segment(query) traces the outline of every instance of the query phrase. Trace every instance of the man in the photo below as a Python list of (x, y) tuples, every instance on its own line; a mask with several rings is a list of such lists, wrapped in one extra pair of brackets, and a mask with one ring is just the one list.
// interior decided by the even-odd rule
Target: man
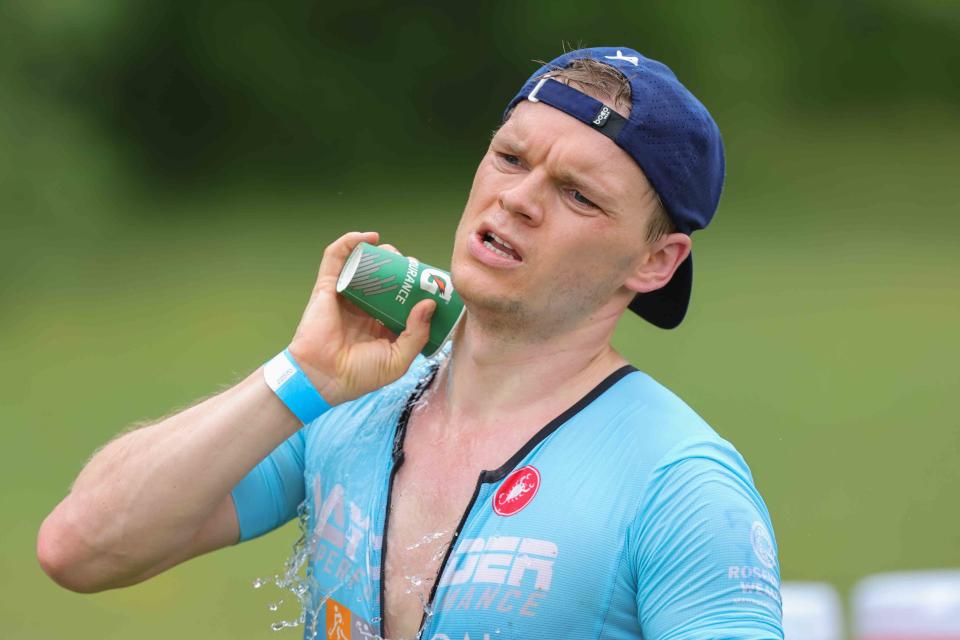
[(47, 573), (69, 589), (93, 591), (137, 583), (193, 556), (265, 533), (294, 517), (301, 501), (306, 508), (312, 580), (307, 636), (408, 638), (781, 638), (778, 559), (768, 514), (740, 455), (678, 398), (630, 365), (609, 344), (616, 322), (627, 308), (660, 327), (674, 328), (685, 315), (692, 279), (690, 232), (707, 225), (716, 208), (724, 174), (720, 134), (708, 113), (665, 66), (625, 47), (571, 51), (538, 70), (511, 102), (479, 168), (454, 239), (452, 278), (468, 308), (446, 358), (430, 361), (415, 356), (425, 343), (433, 301), (412, 308), (405, 332), (395, 337), (335, 294), (336, 277), (353, 246), (379, 241), (377, 233), (348, 233), (326, 249), (312, 296), (288, 349), (235, 387), (155, 425), (127, 434), (96, 454), (41, 529), (37, 552)]

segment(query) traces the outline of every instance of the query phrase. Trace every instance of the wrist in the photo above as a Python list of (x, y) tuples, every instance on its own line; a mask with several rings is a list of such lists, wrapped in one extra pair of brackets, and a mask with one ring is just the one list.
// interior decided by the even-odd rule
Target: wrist
[(263, 365), (263, 378), (270, 389), (303, 424), (308, 424), (330, 409), (331, 405), (317, 389), (287, 348)]
[(291, 343), (287, 350), (314, 387), (331, 407), (336, 406), (354, 398), (342, 394), (336, 377), (316, 368), (310, 364), (310, 359), (304, 356), (302, 352), (295, 343)]

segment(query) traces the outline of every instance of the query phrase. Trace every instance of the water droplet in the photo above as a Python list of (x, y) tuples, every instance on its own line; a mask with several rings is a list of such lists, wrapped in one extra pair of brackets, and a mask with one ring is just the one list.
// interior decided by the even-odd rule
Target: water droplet
[[(258, 589), (269, 583), (278, 587), (288, 604), (275, 595), (264, 603), (277, 618), (288, 618), (282, 613), (299, 606), (299, 615), (292, 620), (282, 619), (272, 622), (270, 628), (275, 631), (302, 626), (305, 640), (323, 640), (325, 618), (323, 610), (331, 596), (341, 602), (357, 602), (355, 612), (375, 610), (376, 585), (383, 541), (374, 527), (363, 526), (362, 538), (356, 546), (356, 557), (351, 559), (355, 565), (347, 575), (338, 579), (319, 560), (329, 548), (329, 541), (323, 538), (326, 522), (332, 515), (323, 511), (330, 491), (338, 483), (350, 484), (348, 499), (355, 502), (363, 517), (381, 516), (383, 507), (358, 502), (379, 495), (381, 476), (367, 471), (369, 462), (361, 456), (368, 448), (357, 445), (358, 441), (390, 442), (395, 432), (384, 433), (384, 425), (394, 426), (407, 403), (412, 386), (405, 384), (386, 389), (367, 413), (330, 425), (329, 432), (325, 432), (330, 450), (337, 450), (343, 456), (341, 468), (355, 470), (333, 478), (320, 478), (310, 466), (304, 479), (308, 495), (324, 497), (317, 502), (304, 500), (297, 508), (299, 535), (278, 572), (267, 578), (257, 578), (253, 586)], [(452, 537), (450, 531), (437, 531), (424, 536), (410, 548), (424, 547), (425, 555), (435, 555), (434, 563), (445, 554)], [(437, 578), (412, 575), (406, 581), (410, 593), (415, 593), (428, 616), (434, 612), (427, 605), (424, 590)], [(374, 586), (354, 585), (358, 571), (365, 568)], [(434, 400), (429, 389), (422, 397), (424, 404)], [(382, 623), (382, 618), (371, 619), (371, 624)], [(345, 523), (349, 530), (352, 520), (348, 517)], [(382, 640), (379, 636), (373, 635), (368, 640)], [(447, 351), (437, 360), (448, 357)]]

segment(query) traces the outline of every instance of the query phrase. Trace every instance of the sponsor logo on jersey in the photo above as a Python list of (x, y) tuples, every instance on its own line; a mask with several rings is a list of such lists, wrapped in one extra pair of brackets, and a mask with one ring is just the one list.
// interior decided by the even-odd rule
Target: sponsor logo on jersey
[(343, 606), (335, 600), (331, 599), (327, 601), (326, 614), (326, 637), (332, 640), (351, 640), (351, 614), (350, 610)]
[(365, 575), (374, 580), (379, 579), (379, 567), (368, 567), (365, 549), (376, 551), (382, 548), (382, 538), (372, 531), (370, 516), (346, 496), (344, 486), (338, 482), (326, 490), (318, 473), (313, 478), (312, 504), (310, 516), (312, 529), (307, 541), (310, 548), (314, 574), (320, 584), (334, 584), (347, 589), (359, 587), (365, 600), (371, 602), (377, 595), (371, 580), (364, 580)]
[(758, 559), (766, 568), (771, 569), (774, 567), (776, 560), (772, 539), (765, 525), (759, 521), (753, 521), (751, 528), (751, 543), (755, 554)]
[(495, 513), (501, 516), (512, 516), (526, 507), (533, 499), (537, 493), (540, 485), (541, 479), (539, 471), (533, 465), (528, 465), (512, 473), (502, 484), (493, 497), (493, 508)]
[(481, 610), (530, 617), (535, 616), (542, 601), (547, 598), (551, 589), (555, 562), (558, 556), (558, 547), (553, 541), (513, 536), (496, 536), (488, 538), (464, 538), (457, 545), (439, 582), (435, 610), (439, 612), (455, 610)]
[(372, 640), (380, 637), (378, 631), (367, 621), (358, 616), (348, 608), (330, 597), (326, 602), (325, 635), (326, 640)]

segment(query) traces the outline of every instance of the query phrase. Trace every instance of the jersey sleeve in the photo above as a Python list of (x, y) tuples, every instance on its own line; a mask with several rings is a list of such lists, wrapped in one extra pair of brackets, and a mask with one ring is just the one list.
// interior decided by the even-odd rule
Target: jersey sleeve
[(305, 497), (304, 474), (305, 430), (300, 430), (282, 443), (243, 478), (231, 492), (239, 523), (241, 542), (260, 536), (286, 523), (297, 515), (297, 509)]
[(656, 467), (632, 529), (632, 560), (637, 579), (637, 602), (639, 621), (647, 640), (783, 639), (779, 568), (777, 549), (767, 509), (755, 488), (749, 471), (739, 454), (716, 443), (707, 443), (668, 458)]

